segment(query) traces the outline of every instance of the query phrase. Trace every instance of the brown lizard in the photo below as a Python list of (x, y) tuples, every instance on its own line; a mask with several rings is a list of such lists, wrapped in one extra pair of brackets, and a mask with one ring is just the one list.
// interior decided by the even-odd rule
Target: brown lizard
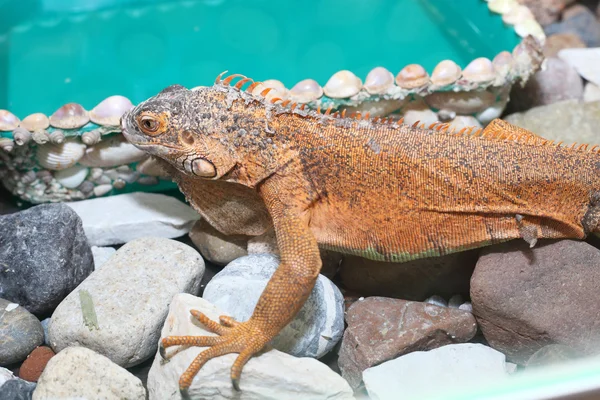
[[(323, 113), (275, 97), (267, 101), (269, 88), (254, 96), (258, 83), (237, 74), (222, 80), (221, 74), (213, 86), (189, 90), (176, 84), (132, 109), (122, 120), (122, 132), (130, 142), (158, 158), (195, 209), (223, 234), (259, 235), (273, 226), (281, 256), (280, 264), (262, 294), (250, 319), (242, 323), (225, 316), (215, 323), (197, 310), (191, 313), (218, 336), (164, 338), (159, 345), (163, 357), (166, 347), (183, 344), (210, 347), (199, 354), (180, 379), (180, 389), (184, 395), (198, 370), (210, 359), (228, 353), (240, 353), (231, 370), (232, 383), (237, 390), (243, 365), (290, 322), (309, 296), (321, 267), (319, 247), (377, 260), (402, 261), (446, 254), (518, 238), (526, 239), (532, 247), (539, 238), (585, 238), (587, 234), (598, 230), (600, 193), (600, 154), (588, 145), (565, 147), (497, 119), (482, 130), (466, 129), (450, 133), (448, 125), (412, 126), (386, 119)], [(232, 78), (241, 78), (234, 86)]]

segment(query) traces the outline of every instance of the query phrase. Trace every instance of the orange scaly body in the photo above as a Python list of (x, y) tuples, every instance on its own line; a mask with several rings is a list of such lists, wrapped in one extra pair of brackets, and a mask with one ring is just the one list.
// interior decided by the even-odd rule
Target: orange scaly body
[[(123, 133), (133, 144), (157, 157), (191, 203), (214, 227), (226, 234), (260, 235), (272, 226), (276, 233), (282, 262), (262, 294), (250, 320), (239, 323), (225, 317), (219, 325), (198, 312), (193, 315), (221, 337), (171, 337), (163, 339), (160, 349), (184, 343), (211, 347), (200, 354), (179, 381), (184, 394), (198, 370), (212, 357), (233, 352), (241, 353), (232, 369), (232, 380), (237, 389), (243, 365), (293, 319), (312, 290), (321, 266), (319, 246), (376, 260), (401, 261), (449, 253), (517, 238), (523, 238), (533, 246), (538, 238), (584, 238), (589, 232), (598, 231), (600, 192), (600, 156), (596, 151), (562, 147), (497, 119), (482, 132), (449, 132), (442, 123), (429, 129), (376, 120), (326, 115), (277, 99), (266, 101), (267, 89), (259, 97), (241, 90), (250, 80), (243, 78), (233, 87), (228, 84), (235, 75), (221, 81), (220, 76), (214, 86), (192, 90), (173, 85), (129, 112), (122, 120)], [(247, 91), (257, 88), (256, 82)]]

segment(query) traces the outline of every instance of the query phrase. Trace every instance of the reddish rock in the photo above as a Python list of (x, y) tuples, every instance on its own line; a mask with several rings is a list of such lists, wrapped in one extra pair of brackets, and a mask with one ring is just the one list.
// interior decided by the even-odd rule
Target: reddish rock
[(340, 270), (340, 274), (344, 287), (363, 296), (380, 296), (400, 298), (407, 300), (421, 301), (435, 294), (448, 298), (456, 294), (468, 295), (470, 278), (474, 268), (479, 249), (469, 251), (459, 252), (440, 257), (427, 258), (401, 263), (394, 263), (374, 261), (354, 256), (344, 256)]
[(549, 57), (557, 57), (559, 51), (564, 49), (575, 48), (586, 48), (585, 44), (577, 34), (573, 33), (557, 33), (547, 37), (543, 48), (544, 56), (548, 58)]
[(477, 327), (473, 314), (458, 309), (442, 307), (431, 304), (379, 297), (370, 297), (353, 304), (347, 312), (346, 319), (348, 326), (344, 334), (339, 354), (338, 364), (343, 377), (356, 389), (362, 380), (362, 371), (368, 368), (411, 352), (429, 350), (449, 344), (467, 342), (476, 335)]
[(32, 382), (37, 382), (45, 367), (48, 362), (55, 354), (49, 347), (41, 346), (33, 350), (22, 364), (19, 370), (19, 378)]
[(585, 355), (600, 354), (600, 308), (596, 306), (600, 301), (600, 251), (586, 242), (573, 240), (540, 240), (532, 250), (525, 241), (518, 240), (504, 243), (484, 250), (477, 264), (471, 283), (471, 297), (473, 310), (483, 334), (491, 347), (507, 355), (509, 361), (524, 364), (536, 351), (550, 344), (561, 344)]

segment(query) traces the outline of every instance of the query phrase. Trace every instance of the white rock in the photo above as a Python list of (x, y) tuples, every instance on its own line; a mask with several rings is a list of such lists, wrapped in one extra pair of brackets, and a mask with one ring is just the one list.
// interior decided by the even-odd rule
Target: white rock
[(147, 236), (173, 238), (187, 234), (196, 220), (200, 219), (200, 215), (186, 204), (173, 197), (162, 194), (139, 192), (125, 194), (66, 203), (80, 216), (89, 244), (95, 246), (102, 246), (126, 243), (134, 239)]
[(595, 48), (573, 48), (560, 50), (557, 56), (572, 66), (583, 78), (600, 86), (600, 70), (598, 67), (600, 64), (600, 47)]
[[(183, 292), (197, 294), (205, 268), (204, 262), (196, 250), (189, 246), (173, 240), (161, 238), (142, 238), (128, 243), (119, 249), (103, 267), (96, 270), (60, 303), (51, 318), (48, 331), (51, 346), (57, 352), (69, 346), (82, 345), (104, 355), (122, 367), (130, 367), (150, 358), (157, 347), (161, 327), (168, 312), (169, 303), (174, 295)], [(85, 304), (85, 299), (80, 297), (83, 290), (89, 293), (93, 306), (93, 313)], [(98, 330), (92, 324), (94, 311), (96, 316)]]
[(460, 389), (502, 380), (508, 377), (510, 368), (505, 361), (505, 355), (489, 347), (479, 344), (466, 343), (448, 345), (428, 351), (416, 351), (367, 369), (363, 373), (363, 380), (371, 398), (380, 400), (397, 399), (400, 393), (404, 399), (417, 399), (436, 398), (443, 392), (445, 398), (460, 398)]
[[(338, 400), (353, 399), (351, 388), (346, 381), (324, 364), (312, 358), (297, 358), (272, 349), (250, 359), (244, 367), (240, 381), (241, 392), (237, 392), (233, 389), (230, 377), (230, 369), (238, 354), (230, 354), (212, 359), (204, 365), (194, 379), (189, 391), (191, 399), (237, 399), (241, 400), (260, 399), (334, 399)], [(182, 373), (186, 370), (197, 355), (206, 348), (192, 347), (186, 348), (167, 348), (167, 354), (170, 358), (169, 363), (163, 363), (158, 352), (149, 373), (148, 378), (149, 400), (181, 400), (178, 388), (178, 382)], [(202, 328), (200, 323), (191, 319), (190, 310), (195, 309), (204, 313), (210, 318), (217, 321), (219, 316), (225, 314), (207, 301), (187, 294), (178, 294), (173, 298), (167, 319), (162, 331), (162, 337), (187, 335), (194, 336), (214, 335)]]
[(92, 246), (91, 248), (94, 261), (94, 266), (95, 270), (99, 269), (116, 251), (116, 249), (112, 247), (104, 247)]
[(51, 358), (39, 379), (32, 397), (33, 400), (64, 399), (90, 399), (117, 400), (126, 399), (131, 400), (145, 400), (145, 390), (140, 380), (125, 369), (115, 364), (105, 357), (89, 349), (82, 347), (69, 347)]
[(189, 233), (189, 237), (205, 259), (219, 265), (225, 265), (234, 260), (240, 257), (247, 255), (247, 247), (248, 237), (240, 235), (231, 236), (225, 235), (218, 231), (208, 223), (204, 218), (195, 223)]
[[(344, 303), (342, 293), (326, 276), (320, 275), (310, 296), (293, 321), (288, 324), (272, 342), (273, 347), (281, 351), (300, 357), (321, 357), (332, 349), (342, 337), (344, 326)], [(279, 258), (272, 254), (254, 254), (239, 258), (230, 263), (212, 278), (205, 288), (203, 298), (210, 302), (234, 317), (237, 321), (247, 321), (252, 314), (260, 296), (279, 264)]]
[(89, 170), (88, 168), (80, 165), (76, 165), (74, 166), (63, 170), (55, 171), (54, 174), (54, 178), (66, 188), (75, 188), (79, 186), (86, 178), (88, 174)]
[(15, 377), (11, 371), (5, 368), (1, 367), (0, 368), (0, 386), (1, 386), (7, 381), (11, 379), (14, 379)]
[(588, 82), (585, 87), (584, 89), (583, 98), (584, 102), (589, 102), (600, 101), (600, 86), (590, 82)]

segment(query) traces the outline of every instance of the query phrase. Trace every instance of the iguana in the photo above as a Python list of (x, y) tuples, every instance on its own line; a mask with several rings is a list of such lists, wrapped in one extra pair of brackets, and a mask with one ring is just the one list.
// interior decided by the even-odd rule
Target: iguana
[(122, 132), (131, 143), (156, 157), (175, 181), (193, 207), (218, 230), (225, 234), (259, 235), (273, 226), (280, 252), (280, 264), (264, 290), (249, 321), (239, 322), (224, 316), (217, 323), (196, 310), (191, 313), (217, 336), (163, 338), (159, 347), (164, 357), (166, 347), (183, 344), (210, 347), (201, 352), (181, 377), (179, 387), (184, 395), (196, 374), (208, 360), (229, 353), (240, 353), (231, 370), (232, 384), (238, 390), (242, 367), (292, 320), (311, 292), (321, 268), (319, 247), (376, 260), (401, 261), (446, 254), (522, 237), (533, 246), (538, 238), (585, 238), (588, 233), (598, 230), (600, 215), (600, 157), (596, 146), (562, 146), (498, 119), (482, 130), (466, 129), (450, 131), (447, 124), (407, 125), (391, 119), (317, 111), (268, 95), (269, 89), (261, 90), (260, 83), (236, 74), (223, 79), (219, 74), (213, 86), (190, 90), (175, 84), (135, 107), (122, 118)]

